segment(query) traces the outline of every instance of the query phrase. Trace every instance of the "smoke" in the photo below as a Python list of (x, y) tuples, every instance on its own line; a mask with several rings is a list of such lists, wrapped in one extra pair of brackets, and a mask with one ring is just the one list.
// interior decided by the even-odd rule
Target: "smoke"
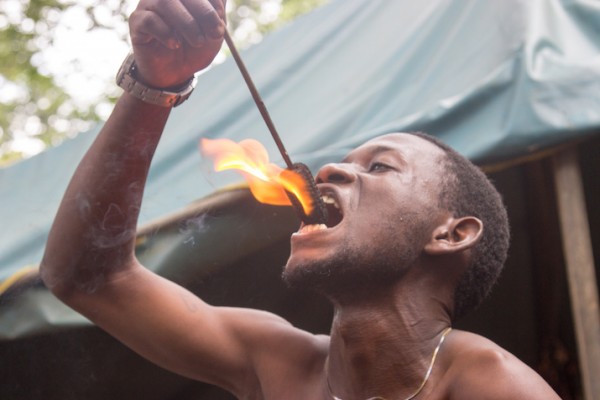
[(179, 228), (179, 233), (185, 237), (183, 243), (188, 245), (195, 246), (196, 242), (195, 241), (196, 235), (203, 233), (207, 231), (209, 227), (208, 220), (207, 222), (208, 216), (205, 214), (201, 214), (201, 215), (189, 218), (181, 222)]

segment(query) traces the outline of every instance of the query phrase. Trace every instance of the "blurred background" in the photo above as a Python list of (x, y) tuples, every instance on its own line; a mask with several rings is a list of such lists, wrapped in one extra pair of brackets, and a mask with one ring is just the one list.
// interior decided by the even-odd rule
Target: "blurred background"
[[(0, 8), (0, 167), (31, 156), (89, 129), (94, 124), (107, 118), (120, 91), (114, 82), (114, 76), (129, 48), (127, 18), (137, 4), (137, 0), (1, 0)], [(328, 0), (228, 0), (227, 7), (229, 29), (240, 49), (260, 42), (264, 34), (281, 26)], [(222, 63), (227, 54), (225, 47), (215, 63)]]

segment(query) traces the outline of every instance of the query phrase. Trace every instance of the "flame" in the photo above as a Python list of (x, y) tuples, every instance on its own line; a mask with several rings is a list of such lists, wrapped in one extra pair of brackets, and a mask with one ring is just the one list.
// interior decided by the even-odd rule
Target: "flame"
[(294, 195), (300, 202), (306, 215), (310, 214), (313, 209), (313, 202), (303, 176), (294, 171), (282, 168), (269, 162), (269, 157), (267, 151), (261, 143), (253, 139), (247, 139), (237, 143), (228, 139), (208, 139), (202, 138), (200, 144), (201, 150), (204, 155), (213, 159), (215, 171), (221, 171), (232, 169), (239, 171), (248, 183), (252, 194), (259, 202), (274, 205), (292, 205), (287, 194), (286, 190)]

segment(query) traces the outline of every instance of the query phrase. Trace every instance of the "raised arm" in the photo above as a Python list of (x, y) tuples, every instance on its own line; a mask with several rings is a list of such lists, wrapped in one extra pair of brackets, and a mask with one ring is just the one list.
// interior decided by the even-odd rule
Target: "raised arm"
[[(162, 366), (186, 376), (216, 384), (238, 393), (257, 386), (256, 370), (261, 363), (257, 346), (269, 340), (265, 332), (290, 334), (302, 340), (303, 336), (279, 318), (263, 312), (211, 307), (184, 289), (148, 271), (139, 264), (134, 254), (137, 219), (150, 163), (170, 112), (170, 108), (147, 103), (128, 93), (124, 93), (101, 132), (79, 165), (67, 189), (51, 230), (41, 268), (43, 281), (59, 298), (142, 355)], [(209, 65), (221, 46), (224, 30), (224, 0), (142, 0), (130, 20), (130, 26), (138, 79), (149, 87), (176, 90), (197, 71)]]
[[(42, 266), (43, 277), (49, 287), (59, 292), (74, 288), (92, 292), (108, 278), (135, 265), (134, 248), (136, 225), (149, 166), (172, 107), (158, 105), (143, 101), (126, 92), (117, 103), (111, 116), (78, 167), (67, 189), (51, 230)], [(192, 77), (195, 72), (208, 66), (220, 48), (224, 29), (224, 4), (219, 0), (176, 1), (142, 0), (130, 19), (131, 36), (135, 54), (136, 78), (149, 87), (174, 91)]]

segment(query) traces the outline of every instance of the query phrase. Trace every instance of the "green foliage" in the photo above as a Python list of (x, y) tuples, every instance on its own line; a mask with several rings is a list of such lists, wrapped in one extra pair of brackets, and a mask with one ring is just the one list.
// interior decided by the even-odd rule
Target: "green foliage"
[[(78, 104), (49, 70), (43, 64), (43, 52), (53, 47), (57, 30), (60, 26), (62, 16), (76, 8), (83, 11), (82, 23), (91, 31), (105, 29), (118, 32), (120, 41), (127, 42), (127, 18), (133, 0), (1, 0), (0, 5), (0, 167), (16, 161), (26, 156), (15, 144), (28, 140), (41, 150), (89, 128), (91, 124), (102, 119), (96, 104), (86, 105)], [(242, 46), (260, 41), (263, 34), (322, 4), (328, 0), (228, 0), (228, 24), (236, 41)], [(116, 99), (114, 82), (105, 82), (106, 92), (103, 97), (111, 107)], [(83, 67), (71, 62), (68, 67), (77, 71)]]
[[(0, 166), (21, 159), (25, 154), (13, 145), (18, 141), (27, 138), (41, 148), (53, 145), (87, 127), (99, 118), (93, 107), (82, 109), (76, 106), (68, 95), (44, 69), (39, 60), (40, 52), (53, 45), (53, 34), (60, 20), (59, 16), (72, 7), (80, 7), (75, 0), (31, 0), (27, 1), (15, 0), (5, 0), (0, 9), (0, 76)], [(90, 29), (107, 27), (97, 21), (92, 6), (85, 9), (90, 19)], [(120, 0), (113, 5), (113, 13), (120, 14), (124, 22), (125, 0)]]

